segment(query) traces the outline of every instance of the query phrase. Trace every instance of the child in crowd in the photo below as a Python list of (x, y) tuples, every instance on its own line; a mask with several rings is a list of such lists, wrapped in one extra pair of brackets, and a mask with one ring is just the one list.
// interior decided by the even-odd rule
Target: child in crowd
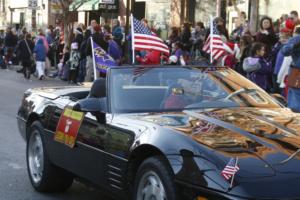
[(173, 44), (172, 49), (172, 54), (176, 56), (178, 59), (178, 63), (176, 64), (183, 65), (184, 65), (189, 62), (190, 58), (190, 56), (189, 51), (185, 50), (184, 51), (183, 44), (181, 42), (177, 42)]
[(46, 48), (44, 44), (43, 39), (39, 38), (41, 39), (38, 39), (34, 49), (34, 53), (36, 57), (36, 69), (38, 74), (38, 78), (41, 80), (44, 80), (45, 78), (45, 72), (46, 54)]
[(68, 46), (67, 46), (65, 47), (64, 47), (62, 55), (62, 59), (61, 59), (59, 64), (58, 65), (58, 78), (59, 76), (62, 80), (67, 81), (68, 77), (69, 77), (68, 73), (65, 72), (69, 71), (69, 68), (66, 66), (68, 61), (70, 58), (70, 50)]
[(72, 43), (71, 46), (70, 61), (69, 59), (70, 65), (69, 79), (69, 83), (72, 83), (77, 84), (78, 68), (79, 68), (80, 58), (80, 54), (79, 50), (78, 43)]
[(271, 62), (268, 62), (265, 57), (266, 51), (266, 46), (262, 43), (257, 42), (252, 45), (251, 52), (251, 56), (245, 59), (243, 65), (243, 69), (247, 72), (247, 76), (248, 78), (259, 86), (266, 91), (269, 91), (271, 86), (270, 79), (270, 78), (272, 71), (272, 67)]

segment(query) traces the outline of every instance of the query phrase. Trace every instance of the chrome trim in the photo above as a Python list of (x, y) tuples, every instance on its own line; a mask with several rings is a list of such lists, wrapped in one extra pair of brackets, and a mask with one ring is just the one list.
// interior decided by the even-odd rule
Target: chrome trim
[(124, 189), (113, 184), (109, 184), (112, 186), (110, 187), (113, 187), (119, 190), (123, 190)]
[(16, 119), (20, 120), (24, 122), (27, 122), (27, 120), (22, 117), (18, 115), (16, 115)]
[(87, 144), (81, 143), (83, 142), (76, 141), (76, 144), (81, 145), (90, 149), (97, 151), (101, 153), (103, 153), (110, 156), (123, 161), (128, 162), (128, 160), (117, 156), (115, 155), (101, 150)]
[(108, 167), (109, 167), (116, 170), (121, 171), (122, 171), (122, 169), (114, 166), (112, 165), (108, 165)]
[(122, 175), (115, 173), (111, 171), (108, 171), (109, 174), (120, 178), (122, 177)]
[(122, 184), (122, 181), (117, 180), (112, 178), (109, 178), (110, 181), (120, 184)]
[[(128, 162), (128, 160), (124, 158), (116, 156), (116, 155), (109, 153), (99, 149), (87, 144), (83, 143), (79, 141), (76, 141), (76, 145), (81, 145), (87, 148), (97, 151), (101, 153), (103, 153), (110, 156), (123, 161)], [(54, 135), (55, 133), (47, 129), (43, 129), (46, 130), (44, 131)], [(112, 166), (111, 167), (117, 170), (121, 170), (122, 169)]]

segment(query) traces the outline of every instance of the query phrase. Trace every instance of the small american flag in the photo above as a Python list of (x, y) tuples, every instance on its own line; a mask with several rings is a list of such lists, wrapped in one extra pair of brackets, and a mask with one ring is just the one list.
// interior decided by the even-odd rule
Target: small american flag
[(203, 47), (203, 51), (204, 51), (209, 54), (213, 54), (212, 55), (213, 60), (217, 60), (223, 56), (227, 54), (228, 50), (230, 49), (223, 41), (219, 32), (217, 28), (217, 24), (216, 20), (213, 20), (212, 28), (212, 32), (208, 37)]
[(227, 180), (228, 180), (233, 176), (239, 171), (239, 168), (237, 164), (237, 158), (231, 158), (230, 160), (221, 173), (222, 176)]
[(132, 32), (134, 44), (134, 50), (155, 50), (163, 53), (169, 55), (170, 51), (169, 52), (169, 47), (165, 44), (161, 38), (160, 38), (147, 27), (140, 21), (133, 17), (132, 16), (133, 30), (133, 34)]

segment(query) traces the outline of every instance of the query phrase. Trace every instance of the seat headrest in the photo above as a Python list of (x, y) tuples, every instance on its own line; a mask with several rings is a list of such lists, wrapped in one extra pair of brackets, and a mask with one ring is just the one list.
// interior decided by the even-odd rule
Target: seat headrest
[(106, 97), (106, 79), (102, 78), (98, 78), (100, 79), (95, 80), (91, 88), (91, 89), (90, 93), (89, 98), (99, 98)]

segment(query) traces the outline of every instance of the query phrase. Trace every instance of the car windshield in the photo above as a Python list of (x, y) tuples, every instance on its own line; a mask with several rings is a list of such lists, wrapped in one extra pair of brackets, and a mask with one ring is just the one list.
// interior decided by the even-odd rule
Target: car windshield
[(187, 109), (223, 108), (236, 107), (278, 108), (282, 107), (273, 100), (269, 95), (257, 86), (231, 69), (223, 68), (207, 68), (171, 67), (147, 68), (138, 67), (136, 68), (119, 68), (111, 69), (110, 76), (110, 99), (112, 112), (117, 113), (148, 112), (181, 111)]

